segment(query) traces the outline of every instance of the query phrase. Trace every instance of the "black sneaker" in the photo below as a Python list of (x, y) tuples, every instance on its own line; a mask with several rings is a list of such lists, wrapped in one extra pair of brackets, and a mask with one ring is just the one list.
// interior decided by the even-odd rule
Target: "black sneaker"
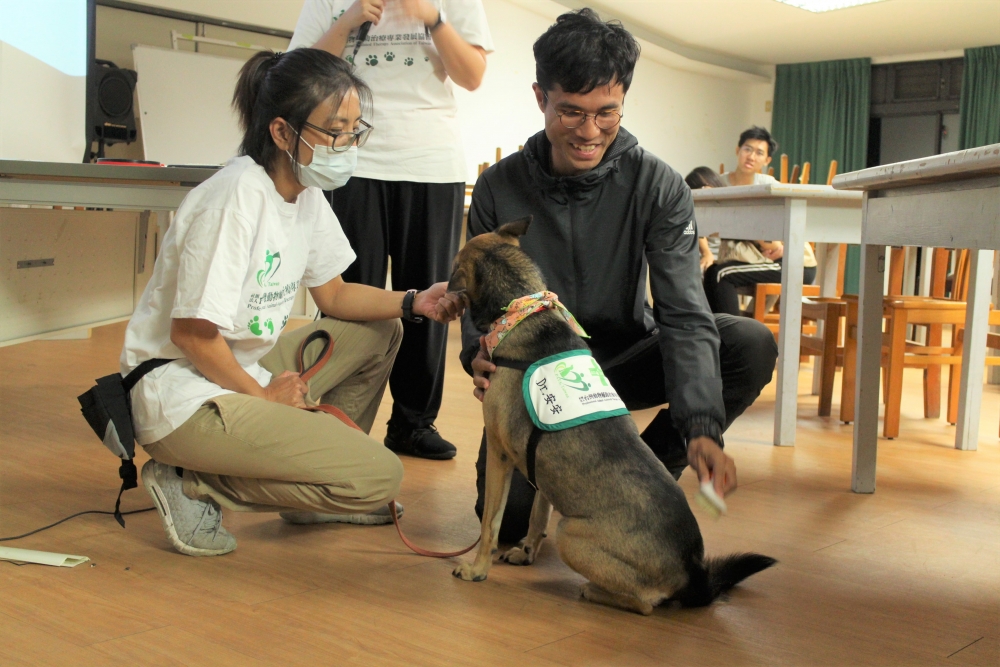
[(417, 429), (401, 428), (395, 425), (390, 420), (384, 443), (387, 448), (396, 453), (434, 460), (445, 460), (452, 459), (457, 453), (456, 447), (444, 439), (440, 435), (434, 425)]

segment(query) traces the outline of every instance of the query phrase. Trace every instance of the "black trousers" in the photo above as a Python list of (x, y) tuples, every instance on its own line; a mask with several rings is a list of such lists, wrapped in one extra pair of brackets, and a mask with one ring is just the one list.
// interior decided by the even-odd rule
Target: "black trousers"
[[(740, 309), (737, 288), (751, 286), (761, 283), (780, 283), (782, 267), (780, 260), (776, 264), (752, 264), (736, 261), (730, 261), (714, 264), (705, 271), (704, 280), (704, 288), (712, 313), (724, 313), (736, 316), (742, 314)], [(811, 285), (815, 279), (816, 267), (803, 267), (803, 283)]]
[[(459, 249), (465, 183), (442, 184), (388, 181), (352, 177), (345, 186), (328, 194), (333, 209), (358, 259), (343, 274), (344, 281), (385, 288), (390, 256), (393, 290), (424, 289), (434, 283), (449, 279), (452, 261)], [(433, 423), (441, 406), (448, 326), (429, 321), (417, 325), (403, 321), (404, 335), (388, 384), (394, 401), (391, 420), (395, 425), (405, 428), (423, 428)]]
[[(717, 314), (715, 318), (720, 337), (720, 361), (726, 417), (724, 430), (756, 400), (764, 386), (771, 381), (778, 351), (773, 335), (761, 322), (743, 317)], [(655, 332), (613, 359), (600, 361), (607, 378), (630, 410), (646, 409), (666, 403), (666, 391), (658, 337)], [(677, 479), (687, 465), (686, 442), (674, 425), (668, 408), (660, 411), (640, 436)], [(519, 541), (526, 534), (535, 492), (522, 474), (515, 469), (500, 531), (499, 541), (511, 543)], [(482, 516), (485, 490), (486, 440), (484, 431), (477, 463), (477, 515)]]

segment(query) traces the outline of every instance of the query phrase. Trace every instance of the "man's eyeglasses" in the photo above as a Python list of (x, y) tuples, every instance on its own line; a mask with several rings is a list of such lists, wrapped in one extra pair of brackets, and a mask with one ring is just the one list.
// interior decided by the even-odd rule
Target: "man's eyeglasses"
[(765, 151), (759, 149), (755, 149), (747, 145), (743, 145), (739, 150), (739, 152), (745, 155), (753, 155), (760, 159), (764, 159), (768, 156)]
[[(623, 116), (622, 112), (613, 110), (603, 111), (593, 114), (587, 114), (581, 111), (575, 110), (556, 112), (561, 124), (568, 129), (576, 129), (585, 124), (588, 118), (593, 118), (596, 125), (599, 129), (606, 130), (612, 129), (620, 123)], [(544, 99), (548, 102), (547, 94)]]
[(345, 152), (351, 148), (355, 144), (359, 147), (363, 146), (366, 142), (371, 132), (375, 128), (361, 119), (360, 124), (362, 126), (360, 130), (356, 132), (334, 132), (327, 130), (305, 121), (304, 125), (324, 135), (331, 137), (333, 140), (331, 148), (335, 152)]

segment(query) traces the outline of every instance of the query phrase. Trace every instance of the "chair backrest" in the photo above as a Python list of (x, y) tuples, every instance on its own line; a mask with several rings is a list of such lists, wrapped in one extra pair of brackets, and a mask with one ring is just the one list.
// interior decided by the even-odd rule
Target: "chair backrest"
[(725, 167), (724, 163), (720, 163), (719, 169), (719, 173), (720, 175), (725, 173)]
[(968, 249), (963, 249), (958, 252), (956, 267), (952, 290), (951, 300), (956, 301), (966, 301), (968, 293), (970, 268), (970, 255)]
[(798, 164), (795, 164), (791, 171), (791, 175), (788, 182), (793, 184), (797, 183), (799, 178), (800, 168)]
[(797, 181), (801, 184), (808, 184), (810, 181), (810, 170), (811, 166), (810, 162), (806, 161), (803, 165), (801, 180)]
[(788, 158), (787, 154), (782, 154), (780, 160), (780, 174), (779, 181), (782, 183), (788, 183)]
[(838, 165), (838, 161), (834, 159), (830, 163), (826, 185), (832, 185), (832, 181), (837, 173)]

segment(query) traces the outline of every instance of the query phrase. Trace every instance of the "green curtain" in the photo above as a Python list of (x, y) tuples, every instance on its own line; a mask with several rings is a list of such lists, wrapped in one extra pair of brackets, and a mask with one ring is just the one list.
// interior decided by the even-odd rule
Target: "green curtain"
[(788, 154), (789, 169), (795, 164), (811, 163), (811, 182), (824, 184), (831, 159), (837, 159), (839, 173), (861, 169), (866, 165), (871, 92), (870, 88), (871, 66), (870, 58), (796, 64), (777, 66), (771, 133), (780, 145), (771, 165), (779, 172), (781, 154)]
[[(780, 154), (788, 154), (790, 171), (794, 164), (812, 163), (810, 183), (825, 183), (831, 159), (838, 160), (838, 174), (858, 170), (866, 167), (871, 93), (871, 61), (867, 58), (784, 65), (777, 65), (771, 133), (780, 145), (772, 163), (777, 175), (780, 170)], [(845, 293), (857, 294), (860, 263), (859, 247), (849, 246), (845, 266)]]
[(960, 149), (965, 149), (1000, 143), (1000, 45), (965, 49), (964, 68), (960, 106), (961, 119), (959, 143)]

